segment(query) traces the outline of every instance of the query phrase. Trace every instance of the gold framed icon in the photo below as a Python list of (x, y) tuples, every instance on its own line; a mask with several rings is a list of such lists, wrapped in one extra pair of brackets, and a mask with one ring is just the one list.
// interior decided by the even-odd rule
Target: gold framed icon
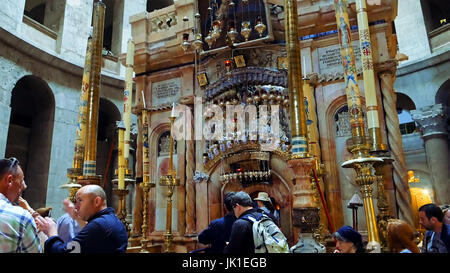
[(287, 70), (288, 67), (287, 58), (286, 56), (281, 56), (277, 57), (277, 66), (278, 70)]
[(243, 55), (237, 55), (239, 56), (234, 56), (234, 58), (235, 64), (237, 68), (246, 67), (246, 63)]
[(197, 79), (200, 87), (203, 87), (209, 84), (208, 79), (206, 73), (202, 73), (198, 75), (197, 74)]

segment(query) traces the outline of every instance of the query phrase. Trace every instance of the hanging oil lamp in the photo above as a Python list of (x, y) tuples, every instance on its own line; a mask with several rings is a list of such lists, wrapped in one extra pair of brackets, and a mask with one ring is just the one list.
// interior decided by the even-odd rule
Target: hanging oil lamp
[(246, 40), (247, 42), (250, 35), (251, 31), (251, 26), (250, 21), (243, 21), (241, 24), (242, 28), (241, 29), (241, 35), (245, 38), (245, 42)]
[(214, 40), (215, 41), (220, 38), (221, 32), (220, 26), (221, 22), (219, 20), (215, 20), (212, 25), (213, 29), (212, 33), (211, 35)]
[(266, 29), (266, 25), (264, 24), (263, 24), (261, 16), (258, 16), (256, 22), (256, 24), (254, 28), (259, 34), (260, 37), (262, 37), (262, 35)]
[(212, 29), (205, 38), (205, 41), (208, 45), (210, 49), (211, 49), (214, 42), (214, 38), (213, 40), (211, 33), (212, 35)]
[(181, 45), (181, 46), (185, 52), (186, 51), (189, 49), (189, 48), (191, 44), (188, 40), (189, 40), (189, 33), (183, 33), (183, 41)]
[(229, 81), (231, 77), (231, 72), (232, 64), (231, 60), (227, 59), (226, 61), (225, 59), (225, 67), (227, 72), (226, 74), (228, 78)]
[(235, 29), (235, 25), (234, 21), (230, 21), (229, 24), (229, 30), (227, 34), (228, 38), (230, 39), (232, 43), (234, 43), (238, 34), (238, 33)]
[(193, 45), (196, 50), (199, 51), (203, 48), (202, 35), (201, 33), (197, 33), (196, 35), (195, 33), (195, 40), (193, 41)]

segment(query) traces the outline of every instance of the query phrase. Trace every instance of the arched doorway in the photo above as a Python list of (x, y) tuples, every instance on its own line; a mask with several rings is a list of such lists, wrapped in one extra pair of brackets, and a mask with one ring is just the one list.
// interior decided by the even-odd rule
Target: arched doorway
[(54, 121), (55, 102), (52, 90), (45, 81), (38, 77), (30, 75), (22, 78), (18, 81), (12, 91), (11, 104), (11, 112), (5, 156), (18, 158), (23, 169), (26, 183), (28, 187), (23, 194), (23, 196), (33, 208), (45, 207), (48, 180)]
[(116, 122), (121, 120), (121, 115), (116, 105), (107, 99), (100, 98), (99, 107), (97, 135), (97, 174), (102, 176), (101, 186), (104, 187), (107, 197), (107, 203), (115, 208), (116, 204), (112, 191), (112, 180), (115, 175), (115, 171), (117, 167), (117, 141)]
[(397, 93), (397, 101), (396, 105), (398, 117), (399, 117), (399, 121), (400, 131), (402, 135), (409, 134), (410, 134), (416, 131), (416, 125), (412, 118), (411, 114), (410, 113), (411, 110), (415, 110), (416, 108), (415, 104), (410, 97), (402, 93)]
[(208, 182), (208, 195), (209, 219), (210, 221), (223, 216), (223, 203), (224, 197), (228, 192), (232, 191), (236, 192), (243, 191), (249, 194), (253, 199), (259, 192), (263, 191), (268, 193), (270, 197), (273, 197), (273, 203), (279, 207), (280, 223), (280, 228), (288, 240), (290, 246), (294, 245), (298, 238), (294, 238), (294, 234), (292, 220), (292, 205), (293, 201), (292, 190), (293, 186), (291, 182), (292, 176), (292, 172), (288, 167), (284, 159), (280, 158), (274, 154), (271, 154), (268, 164), (271, 172), (270, 178), (258, 181), (254, 178), (250, 181), (244, 181), (232, 180), (228, 182), (220, 181), (220, 177), (222, 173), (227, 173), (233, 171), (233, 166), (237, 163), (243, 163), (240, 165), (243, 169), (247, 165), (252, 163), (260, 165), (262, 160), (255, 159), (249, 160), (244, 160), (242, 156), (236, 157), (234, 161), (220, 162), (210, 173), (210, 182)]
[[(436, 104), (441, 104), (446, 107), (447, 121), (447, 129), (450, 130), (450, 79), (445, 82), (445, 83), (441, 85), (436, 94), (435, 100)], [(450, 134), (448, 134), (448, 141), (450, 145)]]

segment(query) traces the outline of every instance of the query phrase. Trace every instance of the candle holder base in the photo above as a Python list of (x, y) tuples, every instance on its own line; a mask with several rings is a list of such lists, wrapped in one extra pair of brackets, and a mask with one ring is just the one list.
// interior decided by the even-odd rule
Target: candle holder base
[(129, 238), (131, 230), (131, 229), (128, 222), (126, 220), (127, 213), (126, 210), (126, 197), (129, 192), (128, 190), (124, 189), (115, 189), (114, 188), (113, 193), (119, 197), (119, 205), (117, 213), (117, 216), (119, 219), (124, 225), (126, 229)]

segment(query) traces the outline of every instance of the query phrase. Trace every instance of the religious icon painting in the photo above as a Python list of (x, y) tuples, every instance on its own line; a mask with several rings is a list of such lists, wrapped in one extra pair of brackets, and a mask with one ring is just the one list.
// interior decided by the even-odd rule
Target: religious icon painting
[(237, 55), (239, 56), (235, 56), (234, 59), (235, 63), (237, 68), (246, 67), (246, 63), (243, 55)]
[(287, 70), (288, 67), (287, 58), (286, 56), (281, 56), (277, 57), (277, 66), (278, 70)]
[(200, 87), (203, 87), (209, 84), (208, 81), (208, 79), (206, 73), (200, 73), (202, 74), (197, 75), (198, 82)]

